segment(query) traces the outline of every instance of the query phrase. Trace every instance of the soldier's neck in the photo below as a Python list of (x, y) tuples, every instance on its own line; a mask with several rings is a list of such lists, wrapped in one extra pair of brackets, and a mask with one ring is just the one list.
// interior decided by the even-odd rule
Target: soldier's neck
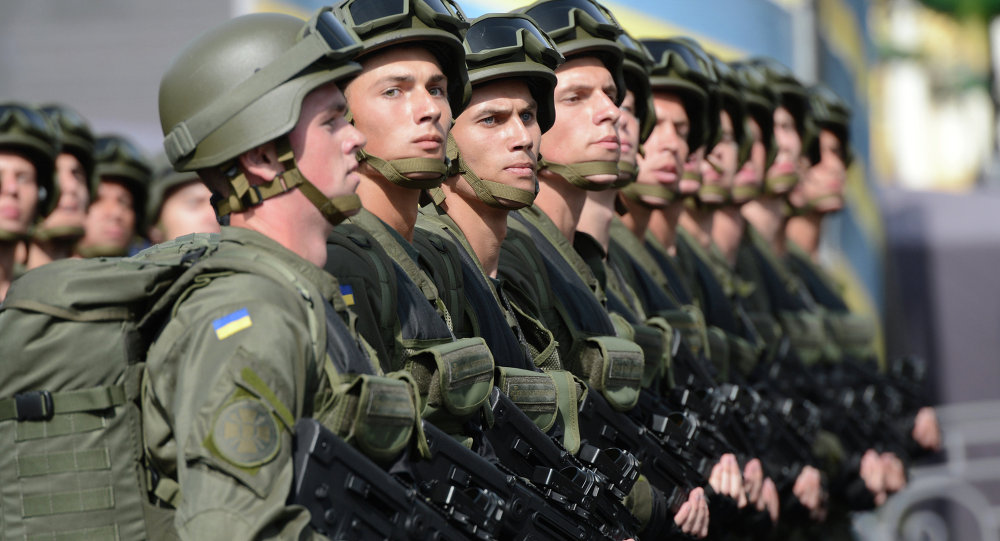
[(738, 206), (726, 205), (716, 210), (712, 228), (712, 240), (720, 250), (730, 266), (735, 266), (740, 241), (745, 229), (745, 223)]
[(76, 241), (65, 242), (67, 241), (50, 240), (48, 241), (32, 241), (27, 251), (26, 266), (27, 269), (33, 269), (56, 260), (70, 258), (73, 254), (73, 249)]
[(821, 233), (821, 224), (823, 216), (817, 213), (812, 213), (801, 216), (794, 216), (789, 219), (785, 229), (786, 237), (788, 241), (794, 242), (806, 251), (814, 261), (818, 258)]
[(594, 238), (607, 255), (610, 242), (610, 227), (615, 214), (614, 202), (617, 197), (617, 190), (611, 189), (605, 191), (587, 192), (587, 197), (577, 226), (577, 230), (587, 234)]
[(13, 279), (16, 248), (16, 242), (0, 242), (0, 302), (4, 299), (11, 283)]
[(741, 209), (742, 215), (759, 233), (768, 243), (776, 255), (783, 256), (786, 250), (785, 243), (785, 224), (787, 220), (786, 213), (787, 204), (783, 196), (766, 195), (748, 202)]
[(653, 210), (653, 209), (647, 206), (623, 196), (620, 196), (627, 210), (626, 214), (621, 217), (622, 221), (631, 232), (639, 239), (643, 239), (646, 233)]
[(441, 186), (447, 197), (441, 204), (442, 208), (458, 226), (487, 274), (496, 278), (501, 245), (506, 236), (508, 211), (489, 206), (475, 198), (472, 199), (453, 190), (451, 182)]
[(387, 180), (367, 165), (359, 169), (362, 179), (357, 191), (363, 207), (395, 230), (408, 241), (412, 243), (419, 204), (420, 190), (399, 186)]
[(586, 191), (574, 186), (562, 177), (544, 169), (539, 174), (540, 188), (534, 204), (551, 219), (563, 235), (572, 242), (581, 213), (586, 200)]
[(713, 217), (714, 213), (704, 209), (693, 209), (688, 207), (684, 207), (679, 218), (679, 225), (692, 235), (702, 248), (707, 249), (711, 246), (712, 240), (711, 236)]
[(681, 213), (684, 209), (684, 205), (683, 200), (677, 200), (660, 209), (656, 209), (653, 211), (648, 224), (648, 229), (666, 250), (671, 254), (675, 254), (676, 242), (676, 231)]

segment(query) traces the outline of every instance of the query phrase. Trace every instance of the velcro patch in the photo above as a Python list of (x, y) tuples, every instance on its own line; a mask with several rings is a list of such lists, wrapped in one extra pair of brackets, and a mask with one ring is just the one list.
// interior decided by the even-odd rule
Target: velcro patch
[(212, 442), (220, 457), (235, 465), (244, 468), (253, 468), (268, 462), (276, 456), (280, 446), (277, 423), (264, 404), (255, 399), (243, 399), (230, 404), (223, 409), (216, 419), (212, 433)]
[(213, 328), (219, 340), (223, 340), (235, 334), (252, 326), (252, 321), (246, 308), (241, 309), (217, 319), (212, 322)]

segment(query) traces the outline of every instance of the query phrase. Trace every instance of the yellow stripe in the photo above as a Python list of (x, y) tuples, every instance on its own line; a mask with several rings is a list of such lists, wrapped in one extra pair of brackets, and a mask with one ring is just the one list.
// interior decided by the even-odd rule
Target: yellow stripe
[(353, 294), (349, 294), (347, 295), (342, 295), (342, 297), (344, 301), (347, 306), (351, 306), (355, 304), (355, 302)]
[(252, 326), (252, 322), (249, 316), (246, 316), (231, 322), (215, 330), (219, 340), (223, 340), (235, 334)]

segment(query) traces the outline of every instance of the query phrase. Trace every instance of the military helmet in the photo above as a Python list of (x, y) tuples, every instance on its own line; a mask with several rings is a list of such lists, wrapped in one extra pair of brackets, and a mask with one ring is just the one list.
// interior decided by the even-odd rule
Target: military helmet
[(653, 57), (642, 43), (636, 40), (626, 32), (619, 36), (618, 40), (623, 46), (625, 53), (623, 66), (626, 89), (632, 91), (635, 96), (635, 115), (639, 121), (640, 130), (640, 142), (644, 142), (649, 136), (656, 122), (655, 111), (652, 100), (652, 88), (650, 82), (650, 75), (653, 64)]
[(555, 43), (560, 53), (568, 59), (578, 56), (593, 56), (598, 58), (611, 73), (616, 85), (617, 93), (614, 104), (619, 105), (625, 97), (626, 87), (623, 68), (624, 49), (617, 40), (624, 30), (608, 9), (593, 0), (540, 0), (530, 5), (513, 11), (528, 14), (542, 28)]
[(302, 100), (309, 92), (325, 83), (341, 80), (358, 72), (361, 66), (348, 60), (361, 48), (357, 36), (343, 26), (327, 8), (321, 10), (307, 23), (293, 16), (270, 13), (253, 14), (235, 18), (204, 34), (182, 51), (162, 78), (159, 91), (159, 112), (167, 156), (178, 171), (190, 171), (227, 164), (244, 152), (288, 134), (298, 122)]
[(158, 154), (152, 159), (153, 175), (149, 187), (145, 210), (145, 221), (142, 225), (141, 231), (145, 231), (156, 225), (167, 195), (173, 189), (191, 182), (200, 182), (200, 178), (195, 173), (175, 171), (168, 158), (163, 154)]
[[(135, 213), (137, 226), (144, 223), (146, 199), (150, 182), (152, 177), (152, 164), (140, 149), (129, 139), (121, 135), (111, 134), (97, 137), (95, 144), (95, 177), (97, 185), (103, 180), (108, 178), (122, 182), (131, 193), (133, 197), (133, 209)], [(96, 186), (92, 192), (97, 193)]]
[(58, 153), (58, 139), (54, 127), (42, 113), (35, 108), (16, 102), (0, 103), (0, 149), (11, 150), (24, 155), (35, 166), (38, 189), (37, 218), (46, 216), (54, 209), (59, 197), (58, 185), (55, 181), (55, 159)]
[(820, 162), (819, 135), (819, 129), (827, 129), (834, 133), (840, 140), (842, 147), (845, 166), (849, 166), (853, 157), (850, 147), (850, 108), (842, 99), (827, 86), (820, 84), (808, 88), (809, 104), (808, 116), (810, 121), (809, 139), (803, 141), (804, 154), (808, 156), (813, 164)]
[(453, 118), (459, 116), (470, 98), (471, 90), (464, 64), (464, 50), (462, 41), (469, 24), (466, 16), (459, 6), (451, 0), (342, 0), (332, 7), (333, 14), (362, 39), (362, 55), (387, 47), (402, 44), (427, 48), (436, 58), (448, 81), (448, 98)]
[(557, 80), (554, 71), (565, 59), (547, 35), (526, 15), (514, 13), (485, 14), (474, 20), (465, 36), (466, 64), (470, 81), (473, 86), (504, 78), (520, 78), (527, 83), (538, 108), (537, 117), (543, 133), (553, 125), (555, 118), (553, 95)]
[(734, 139), (738, 146), (739, 152), (739, 164), (743, 163), (748, 159), (752, 141), (746, 131), (745, 121), (748, 114), (746, 103), (744, 98), (742, 85), (735, 72), (731, 67), (716, 56), (711, 55), (718, 80), (718, 89), (721, 109), (727, 112), (732, 122)]
[[(95, 168), (94, 151), (94, 136), (88, 123), (77, 111), (61, 104), (50, 104), (40, 107), (40, 111), (47, 117), (51, 124), (56, 128), (60, 147), (59, 152), (70, 154), (78, 160), (84, 169), (88, 185), (92, 189), (94, 185), (93, 181)], [(91, 197), (95, 196), (92, 191)]]
[(683, 101), (689, 118), (690, 129), (687, 139), (691, 152), (702, 146), (713, 146), (718, 132), (718, 117), (719, 105), (715, 90), (716, 78), (713, 67), (700, 47), (691, 40), (679, 38), (669, 39), (643, 39), (642, 42), (650, 52), (654, 60), (649, 81), (654, 91), (665, 90), (677, 93)]
[(774, 111), (777, 101), (777, 96), (771, 88), (762, 70), (746, 61), (740, 61), (729, 64), (740, 84), (745, 102), (748, 115), (756, 121), (761, 130), (762, 139), (767, 155), (766, 169), (770, 167), (776, 157), (777, 151), (774, 135)]
[(808, 100), (807, 89), (794, 75), (790, 69), (773, 59), (762, 57), (758, 57), (749, 60), (750, 65), (760, 70), (768, 87), (773, 91), (777, 99), (776, 106), (785, 107), (792, 115), (795, 120), (796, 129), (803, 141), (806, 139), (808, 126), (806, 124), (807, 120)]

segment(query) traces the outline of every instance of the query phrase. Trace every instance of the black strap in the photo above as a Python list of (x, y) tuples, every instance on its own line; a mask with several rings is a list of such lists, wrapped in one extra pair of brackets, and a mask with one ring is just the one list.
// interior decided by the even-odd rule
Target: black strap
[(393, 261), (393, 268), (396, 276), (398, 296), (396, 306), (401, 328), (402, 338), (406, 340), (423, 340), (447, 338), (451, 338), (452, 334), (447, 325), (433, 305), (429, 303), (418, 287), (409, 277), (401, 266)]
[(344, 374), (374, 374), (372, 362), (365, 351), (352, 334), (334, 307), (329, 302), (324, 301), (325, 306), (327, 335), (326, 342), (326, 350), (339, 373)]
[(814, 299), (822, 305), (834, 311), (849, 311), (848, 307), (839, 293), (834, 290), (826, 280), (820, 275), (820, 271), (810, 262), (805, 260), (801, 256), (790, 252), (786, 259), (794, 273), (802, 280)]

